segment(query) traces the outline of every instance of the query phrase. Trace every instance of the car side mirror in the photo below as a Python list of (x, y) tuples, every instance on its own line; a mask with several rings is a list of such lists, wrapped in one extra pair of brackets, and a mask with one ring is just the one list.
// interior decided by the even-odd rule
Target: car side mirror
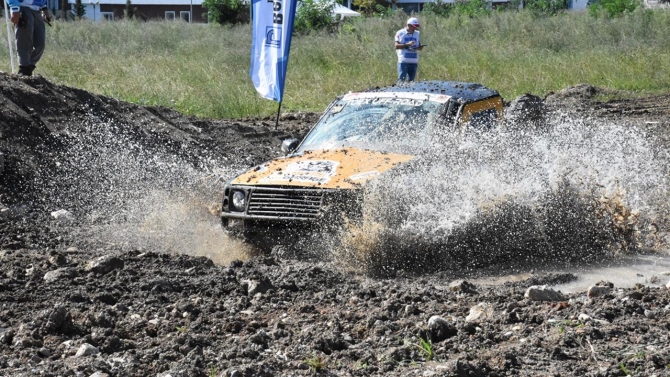
[(281, 146), (281, 150), (285, 153), (287, 154), (292, 152), (297, 148), (299, 144), (299, 140), (295, 138), (284, 139)]

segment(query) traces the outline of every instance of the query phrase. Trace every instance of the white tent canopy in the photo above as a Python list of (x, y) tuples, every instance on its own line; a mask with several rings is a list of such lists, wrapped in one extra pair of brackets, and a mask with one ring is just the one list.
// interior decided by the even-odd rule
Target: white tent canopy
[(358, 12), (354, 11), (338, 3), (335, 3), (333, 9), (333, 13), (335, 16), (339, 16), (340, 18), (349, 17), (357, 17), (362, 15)]

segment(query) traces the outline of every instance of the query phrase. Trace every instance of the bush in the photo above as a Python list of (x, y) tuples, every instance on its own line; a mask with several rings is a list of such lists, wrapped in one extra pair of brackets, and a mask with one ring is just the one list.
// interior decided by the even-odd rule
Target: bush
[(386, 0), (353, 0), (353, 5), (357, 7), (360, 12), (367, 16), (372, 16), (381, 12), (383, 14), (387, 14), (390, 9), (389, 4)]
[(219, 24), (233, 24), (248, 23), (250, 20), (250, 5), (242, 0), (204, 0), (202, 6), (208, 10), (207, 14), (209, 22), (215, 22)]
[(488, 1), (484, 0), (456, 0), (454, 8), (454, 13), (460, 15), (465, 16), (471, 18), (475, 18), (489, 15), (491, 12)]
[(314, 30), (321, 30), (330, 26), (333, 21), (332, 10), (333, 12), (334, 2), (323, 0), (303, 0), (299, 2), (296, 12), (296, 17), (294, 23), (294, 31), (300, 33), (305, 33)]
[(385, 5), (379, 4), (375, 4), (375, 9), (373, 13), (374, 16), (382, 18), (387, 18), (392, 17), (395, 13), (395, 11), (390, 7)]
[(524, 8), (532, 11), (536, 13), (550, 15), (554, 15), (560, 12), (569, 8), (569, 0), (526, 0), (524, 3)]
[(436, 0), (435, 2), (431, 2), (425, 3), (423, 10), (424, 14), (430, 14), (443, 17), (448, 17), (453, 10), (453, 5), (449, 3), (446, 3), (441, 0)]
[(626, 12), (631, 12), (637, 8), (640, 4), (640, 0), (599, 0), (588, 7), (589, 14), (594, 17), (599, 17), (597, 16), (603, 15), (610, 18), (616, 17)]

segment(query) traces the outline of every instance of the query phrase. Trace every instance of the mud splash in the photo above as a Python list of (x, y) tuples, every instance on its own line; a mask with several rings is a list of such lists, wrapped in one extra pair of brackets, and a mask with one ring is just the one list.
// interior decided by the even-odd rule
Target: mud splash
[(532, 131), (509, 125), (500, 131), (478, 134), (444, 135), (439, 143), (424, 151), (421, 159), (400, 173), (385, 177), (369, 187), (366, 197), (364, 221), (345, 234), (342, 248), (335, 254), (346, 264), (360, 266), (373, 275), (394, 275), (400, 271), (422, 273), (445, 269), (464, 271), (494, 265), (513, 270), (558, 263), (586, 263), (630, 253), (662, 251), (667, 245), (667, 207), (666, 203), (668, 160), (643, 131), (628, 124), (618, 124), (590, 119), (569, 119), (555, 114), (544, 131)]
[(51, 155), (50, 166), (41, 170), (35, 186), (40, 188), (37, 196), (48, 213), (64, 209), (73, 214), (74, 220), (54, 225), (58, 233), (72, 244), (89, 247), (113, 246), (128, 250), (161, 250), (162, 252), (206, 256), (216, 262), (225, 264), (235, 259), (245, 259), (250, 251), (247, 246), (226, 238), (221, 231), (216, 205), (219, 201), (224, 177), (233, 175), (234, 169), (222, 161), (188, 150), (178, 154), (171, 150), (174, 146), (154, 144), (111, 122), (94, 117), (83, 125), (83, 131), (63, 137), (61, 147)]

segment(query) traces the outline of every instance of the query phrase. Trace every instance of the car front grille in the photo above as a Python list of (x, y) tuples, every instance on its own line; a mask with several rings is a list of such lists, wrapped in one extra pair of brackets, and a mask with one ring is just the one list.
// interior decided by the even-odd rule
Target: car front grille
[(323, 198), (323, 190), (317, 190), (303, 189), (299, 190), (291, 189), (267, 188), (256, 188), (251, 193), (248, 211), (249, 215), (267, 216), (294, 219), (314, 219), (318, 217)]

